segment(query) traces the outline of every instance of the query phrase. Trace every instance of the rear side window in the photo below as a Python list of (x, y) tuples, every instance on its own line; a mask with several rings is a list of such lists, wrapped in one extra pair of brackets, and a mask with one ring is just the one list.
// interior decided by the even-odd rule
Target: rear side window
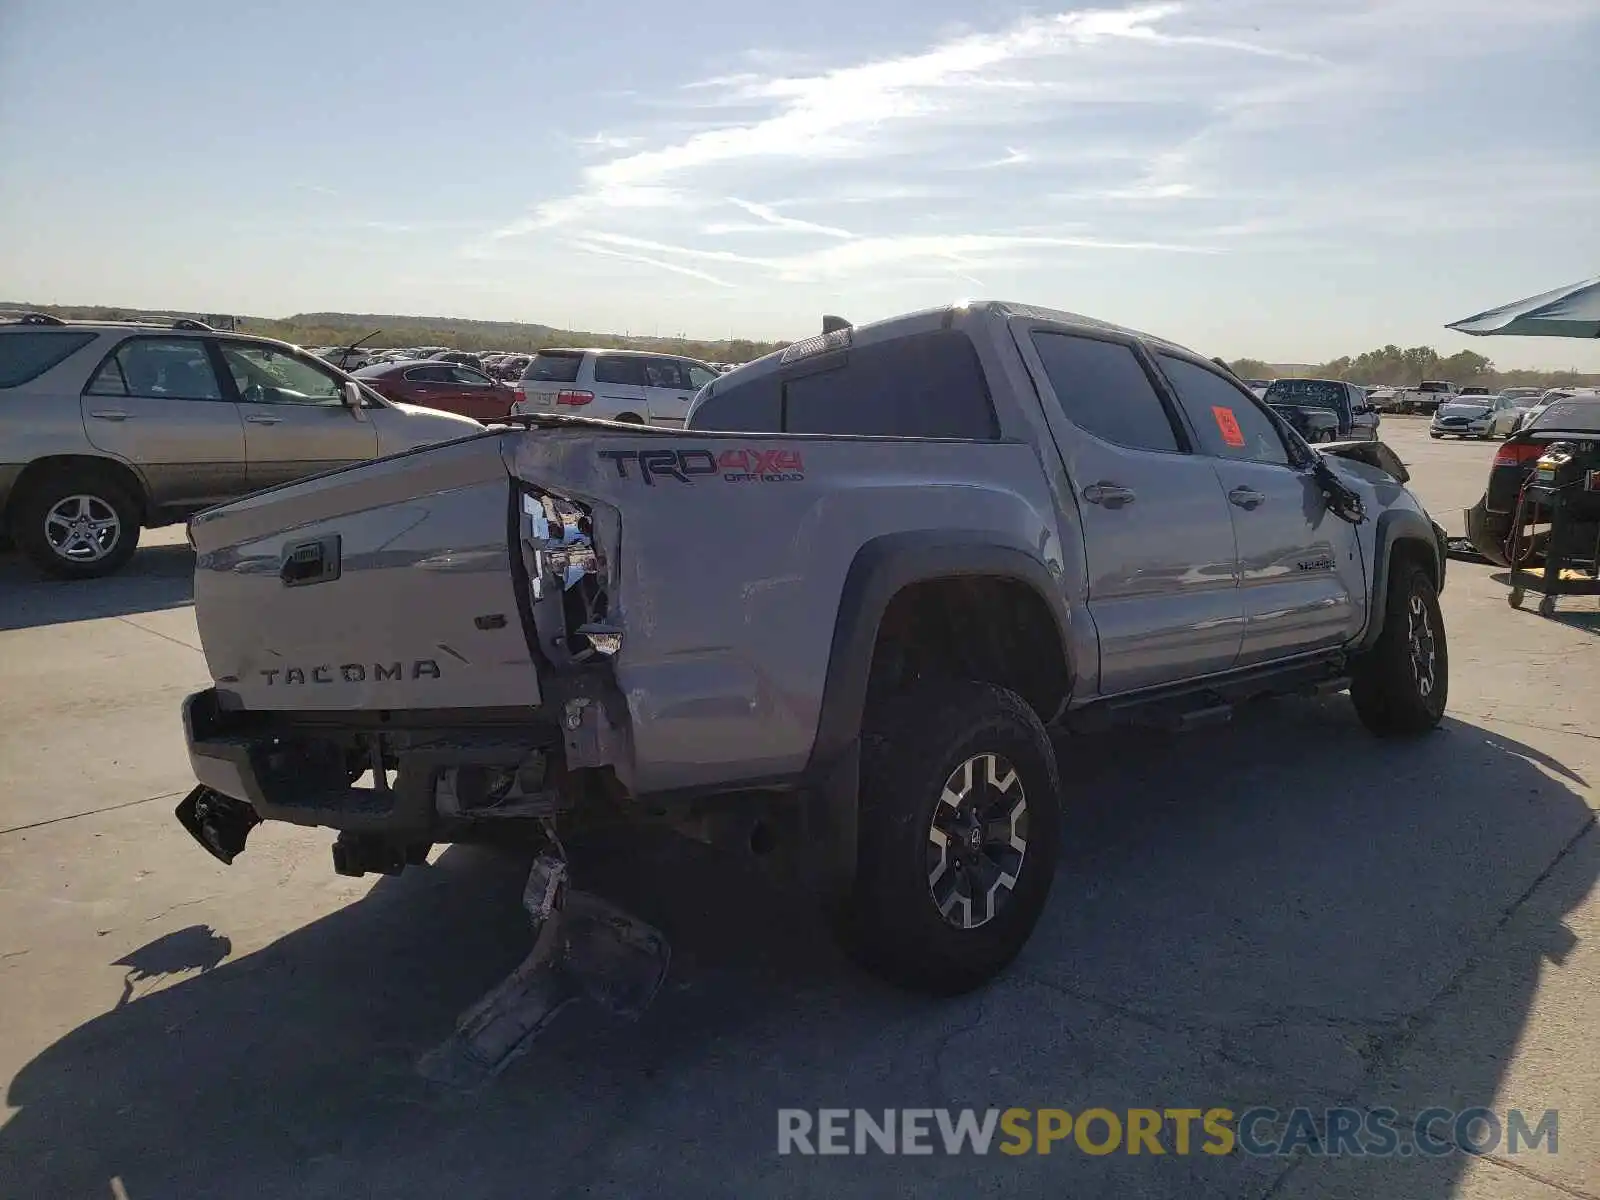
[(222, 399), (221, 389), (204, 344), (197, 339), (143, 337), (127, 340), (104, 362), (86, 390), (92, 395), (164, 399), (217, 401)]
[[(602, 355), (596, 359), (594, 371), (595, 383), (630, 386), (645, 386), (644, 359), (629, 355)], [(576, 372), (569, 377), (565, 377), (560, 381), (569, 382), (576, 380)]]
[(675, 359), (647, 359), (645, 365), (647, 386), (682, 391), (692, 390), (685, 364)]
[(1202, 451), (1214, 457), (1288, 465), (1288, 451), (1271, 418), (1257, 406), (1253, 399), (1220, 375), (1186, 360), (1160, 355), (1160, 364), (1196, 431)]
[(941, 331), (850, 348), (837, 367), (786, 379), (782, 396), (785, 432), (979, 440), (992, 440), (998, 436), (998, 426), (977, 353), (965, 333)]
[(1169, 415), (1137, 356), (1127, 345), (1078, 336), (1040, 331), (1031, 337), (1064, 414), (1074, 425), (1106, 441), (1134, 449), (1175, 452), (1180, 448)]
[(583, 356), (579, 353), (554, 353), (540, 352), (531, 361), (524, 375), (525, 380), (531, 382), (544, 382), (567, 383), (576, 381)]
[(409, 369), (404, 374), (404, 378), (409, 382), (445, 382), (449, 380), (451, 375), (451, 368), (447, 366), (426, 366)]
[(0, 336), (0, 388), (11, 388), (29, 382), (60, 363), (95, 338), (95, 333), (76, 331), (30, 331), (10, 333)]

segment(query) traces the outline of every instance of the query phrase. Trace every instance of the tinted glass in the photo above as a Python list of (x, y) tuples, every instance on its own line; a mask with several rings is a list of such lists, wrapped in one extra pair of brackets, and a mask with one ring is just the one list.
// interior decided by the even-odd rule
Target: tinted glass
[(452, 368), (447, 365), (418, 367), (407, 370), (404, 374), (404, 378), (409, 382), (421, 382), (442, 383), (450, 379)]
[(36, 378), (94, 339), (94, 333), (49, 331), (8, 333), (0, 337), (0, 388), (14, 387)]
[(1269, 403), (1287, 403), (1310, 407), (1319, 407), (1339, 411), (1345, 396), (1345, 385), (1333, 381), (1313, 380), (1275, 380), (1267, 387), (1264, 399)]
[(449, 369), (449, 377), (452, 382), (472, 386), (488, 386), (491, 382), (485, 375), (468, 367), (462, 366), (454, 366)]
[(959, 332), (939, 331), (849, 349), (837, 367), (786, 379), (783, 390), (784, 428), (789, 432), (987, 440), (998, 437), (998, 427), (981, 367), (969, 338)]
[(524, 375), (525, 381), (567, 383), (576, 381), (583, 356), (579, 353), (551, 353), (541, 352), (531, 361)]
[[(603, 355), (596, 359), (594, 371), (596, 383), (631, 386), (645, 386), (644, 358), (625, 355)], [(577, 377), (575, 373), (567, 382)]]
[(687, 372), (683, 363), (672, 359), (648, 359), (644, 361), (646, 386), (683, 391), (691, 390)]
[(1124, 345), (1059, 333), (1035, 332), (1032, 337), (1049, 380), (1066, 417), (1079, 427), (1107, 441), (1137, 449), (1176, 451), (1179, 447), (1170, 418), (1135, 353)]
[(222, 393), (203, 343), (194, 339), (139, 338), (126, 342), (115, 352), (116, 369), (111, 371), (109, 363), (101, 367), (89, 389), (94, 394), (109, 394), (148, 398), (199, 400), (221, 400)]
[(780, 432), (782, 428), (782, 405), (783, 387), (781, 377), (776, 373), (768, 373), (752, 380), (734, 383), (730, 388), (727, 382), (718, 383), (713, 394), (698, 401), (688, 422), (688, 428), (698, 430), (762, 432)]
[(1575, 398), (1555, 401), (1537, 417), (1529, 428), (1550, 429), (1561, 429), (1587, 432), (1600, 430), (1600, 400), (1584, 400)]
[(341, 381), (329, 371), (272, 346), (243, 343), (225, 343), (222, 347), (223, 356), (243, 402), (258, 403), (332, 406), (343, 404)]
[(1196, 431), (1203, 452), (1216, 457), (1289, 465), (1288, 451), (1270, 417), (1245, 393), (1218, 374), (1186, 360), (1162, 355), (1159, 362)]

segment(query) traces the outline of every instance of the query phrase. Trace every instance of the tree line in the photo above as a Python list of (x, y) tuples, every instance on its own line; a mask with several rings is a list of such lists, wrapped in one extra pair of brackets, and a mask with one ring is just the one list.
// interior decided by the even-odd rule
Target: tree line
[[(382, 348), (432, 346), (475, 351), (498, 350), (525, 353), (548, 347), (575, 345), (670, 352), (713, 362), (745, 362), (785, 346), (788, 342), (733, 339), (650, 338), (558, 329), (540, 324), (378, 314), (308, 313), (281, 318), (237, 317), (239, 330), (310, 347), (347, 345), (377, 331), (377, 336), (364, 344)], [(1293, 370), (1295, 375), (1343, 379), (1360, 384), (1415, 385), (1425, 379), (1447, 380), (1461, 385), (1562, 387), (1600, 385), (1600, 375), (1566, 371), (1501, 370), (1486, 356), (1467, 350), (1443, 357), (1431, 346), (1403, 348), (1393, 345)], [(47, 312), (70, 319), (111, 321), (206, 315), (114, 307), (34, 305), (0, 302), (2, 309)], [(1272, 379), (1285, 372), (1262, 360), (1244, 357), (1229, 364), (1236, 374), (1245, 379)]]
[[(308, 347), (343, 346), (377, 333), (362, 345), (385, 348), (429, 346), (472, 351), (530, 352), (554, 346), (577, 346), (668, 352), (715, 362), (746, 362), (789, 344), (741, 339), (714, 340), (665, 337), (633, 337), (611, 333), (564, 330), (538, 324), (376, 314), (316, 313), (277, 318), (236, 316), (237, 330)], [(69, 306), (0, 302), (0, 310), (45, 312), (67, 319), (98, 321), (136, 321), (178, 317), (208, 318), (208, 314), (105, 306)]]
[[(1392, 344), (1351, 357), (1343, 356), (1292, 372), (1305, 377), (1341, 379), (1364, 385), (1414, 386), (1424, 380), (1447, 380), (1459, 385), (1476, 384), (1497, 388), (1516, 386), (1561, 387), (1566, 386), (1591, 386), (1600, 382), (1600, 376), (1572, 371), (1500, 370), (1488, 357), (1468, 350), (1442, 357), (1432, 346), (1404, 348)], [(1229, 364), (1236, 374), (1245, 379), (1272, 379), (1285, 372), (1261, 360), (1244, 357)]]

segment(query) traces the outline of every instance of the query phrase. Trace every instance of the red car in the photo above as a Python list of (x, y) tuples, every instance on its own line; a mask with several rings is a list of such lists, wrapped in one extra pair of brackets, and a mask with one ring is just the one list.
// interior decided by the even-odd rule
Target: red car
[(373, 365), (352, 373), (389, 400), (461, 414), (483, 422), (508, 416), (514, 396), (510, 386), (468, 366), (436, 360), (414, 360)]

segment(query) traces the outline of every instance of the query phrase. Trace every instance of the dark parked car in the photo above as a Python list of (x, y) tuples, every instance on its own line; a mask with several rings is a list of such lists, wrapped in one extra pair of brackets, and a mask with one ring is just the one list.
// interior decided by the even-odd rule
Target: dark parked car
[(428, 356), (432, 360), (452, 363), (470, 367), (479, 371), (482, 367), (482, 356), (474, 353), (455, 350), (443, 350)]
[(1376, 440), (1379, 417), (1361, 387), (1341, 380), (1309, 379), (1275, 379), (1268, 384), (1263, 399), (1310, 443), (1341, 440)]
[[(1592, 454), (1600, 449), (1600, 398), (1575, 397), (1556, 401), (1502, 443), (1493, 460), (1483, 497), (1465, 514), (1467, 535), (1474, 548), (1493, 563), (1509, 567), (1507, 544), (1520, 492), (1532, 471), (1535, 462), (1550, 444), (1557, 441), (1576, 442), (1581, 454)], [(1538, 542), (1531, 543), (1537, 553)]]
[(482, 421), (494, 420), (507, 416), (514, 397), (510, 386), (470, 367), (435, 359), (375, 365), (354, 373), (365, 383), (390, 400), (461, 414)]

